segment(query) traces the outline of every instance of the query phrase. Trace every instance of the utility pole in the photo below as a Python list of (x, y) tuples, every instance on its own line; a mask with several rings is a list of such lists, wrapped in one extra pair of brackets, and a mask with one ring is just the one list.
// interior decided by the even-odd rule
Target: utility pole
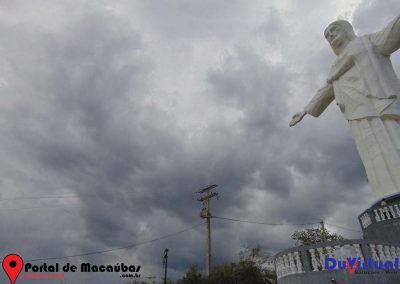
[(164, 274), (164, 284), (168, 283), (166, 282), (167, 280), (167, 269), (168, 253), (168, 248), (166, 248), (164, 252), (163, 262)]
[(196, 193), (202, 194), (206, 194), (197, 199), (197, 200), (202, 203), (204, 207), (202, 209), (200, 213), (200, 217), (207, 220), (207, 235), (208, 251), (206, 261), (206, 274), (208, 277), (211, 271), (211, 216), (212, 218), (211, 211), (211, 198), (216, 197), (218, 198), (218, 194), (219, 193), (210, 191), (218, 186), (214, 184), (202, 189)]
[(322, 241), (325, 242), (326, 241), (326, 237), (325, 230), (324, 222), (322, 219), (320, 223), (321, 224), (322, 230)]

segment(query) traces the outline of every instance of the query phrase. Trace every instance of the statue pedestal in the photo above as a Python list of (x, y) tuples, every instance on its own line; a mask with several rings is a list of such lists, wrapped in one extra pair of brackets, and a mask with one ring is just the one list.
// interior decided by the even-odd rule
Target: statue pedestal
[(393, 243), (394, 244), (400, 244), (400, 193), (399, 193), (380, 200), (375, 203), (358, 217), (361, 227), (363, 231), (363, 238), (366, 240), (373, 240)]
[[(296, 247), (282, 251), (275, 255), (276, 271), (278, 280), (278, 284), (298, 284), (305, 283), (309, 284), (332, 283), (346, 283), (373, 284), (378, 283), (395, 284), (400, 283), (400, 193), (380, 200), (375, 203), (358, 217), (363, 231), (363, 239), (353, 240), (345, 240), (332, 242), (318, 243), (312, 245)], [(346, 265), (339, 266), (339, 262), (344, 263), (347, 259), (354, 259), (360, 261), (360, 266), (355, 268), (355, 272), (352, 274), (345, 269)], [(362, 266), (369, 262), (385, 265), (388, 261), (392, 263), (394, 269), (375, 269), (367, 266)]]

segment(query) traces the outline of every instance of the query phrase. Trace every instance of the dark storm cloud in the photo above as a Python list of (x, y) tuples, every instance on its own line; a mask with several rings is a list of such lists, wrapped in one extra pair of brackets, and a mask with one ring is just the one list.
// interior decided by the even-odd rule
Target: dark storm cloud
[[(83, 218), (84, 223), (77, 228), (77, 222), (71, 222), (71, 218), (57, 218), (60, 225), (68, 228), (72, 224), (78, 230), (87, 229), (93, 244), (98, 248), (97, 238), (103, 243), (122, 244), (118, 234), (126, 226), (117, 209), (115, 214), (104, 214), (110, 210), (110, 204), (123, 188), (130, 188), (129, 176), (135, 169), (140, 168), (148, 147), (143, 139), (150, 133), (151, 139), (158, 139), (139, 121), (156, 113), (150, 107), (142, 108), (143, 99), (151, 64), (146, 57), (138, 34), (123, 21), (114, 21), (101, 13), (76, 19), (61, 33), (47, 33), (24, 25), (19, 27), (26, 42), (33, 42), (27, 54), (23, 45), (14, 46), (14, 50), (6, 50), (8, 67), (17, 80), (8, 82), (9, 87), (7, 95), (14, 106), (2, 114), (7, 120), (7, 126), (2, 135), (2, 145), (7, 151), (6, 157), (13, 155), (13, 161), (20, 169), (20, 175), (15, 174), (17, 183), (25, 183), (12, 195), (19, 196), (23, 193), (30, 196), (53, 195), (61, 193), (57, 188), (66, 188), (71, 192), (81, 195), (89, 194), (93, 197), (81, 200), (83, 210), (72, 218)], [(78, 247), (83, 251), (91, 250), (90, 244), (86, 244), (80, 239), (74, 239), (74, 245), (63, 241), (63, 236), (68, 237), (68, 229), (60, 231), (50, 229), (57, 227), (49, 212), (44, 217), (33, 221), (37, 227), (44, 223), (50, 226), (47, 237), (53, 240), (35, 241), (36, 250), (28, 250), (23, 253), (32, 257), (66, 255), (68, 246)], [(131, 121), (137, 121), (136, 137), (126, 130)], [(151, 148), (150, 153), (157, 154), (156, 148)], [(8, 168), (4, 168), (4, 173), (13, 172)], [(163, 147), (167, 147), (168, 139), (165, 139)], [(13, 102), (13, 96), (21, 99)], [(14, 32), (6, 36), (16, 36)], [(15, 55), (21, 54), (22, 60)], [(18, 65), (13, 63), (19, 59)], [(36, 236), (30, 232), (31, 238)], [(18, 85), (19, 80), (24, 83)]]
[[(227, 137), (226, 141), (231, 144), (235, 141), (243, 141), (232, 151), (245, 153), (245, 159), (251, 159), (246, 168), (239, 174), (231, 177), (237, 180), (243, 179), (244, 184), (238, 184), (235, 188), (240, 189), (250, 181), (250, 176), (261, 169), (265, 188), (280, 194), (288, 193), (291, 182), (291, 177), (287, 170), (274, 156), (282, 152), (281, 145), (276, 144), (276, 136), (281, 133), (279, 128), (286, 113), (286, 106), (280, 95), (288, 92), (287, 85), (282, 81), (290, 79), (288, 71), (281, 67), (269, 66), (254, 54), (247, 51), (240, 50), (235, 58), (229, 58), (221, 70), (209, 72), (209, 81), (217, 97), (217, 101), (221, 108), (228, 107), (233, 107), (242, 115), (235, 124), (235, 131), (230, 134), (237, 133), (236, 137)], [(268, 159), (271, 154), (273, 159)]]
[[(5, 96), (0, 103), (1, 165), (1, 197), (72, 195), (78, 198), (2, 201), (3, 208), (40, 207), (44, 210), (3, 211), (2, 232), (3, 254), (15, 250), (27, 257), (58, 256), (118, 247), (156, 238), (201, 222), (199, 215), (201, 206), (194, 191), (216, 182), (222, 199), (213, 202), (212, 213), (217, 216), (276, 223), (318, 222), (322, 219), (346, 226), (358, 226), (356, 217), (370, 201), (365, 175), (347, 124), (334, 104), (318, 119), (308, 118), (291, 130), (287, 125), (291, 112), (301, 109), (326, 77), (333, 55), (322, 35), (326, 22), (304, 15), (325, 13), (330, 10), (318, 1), (311, 12), (308, 6), (295, 6), (284, 13), (263, 3), (199, 1), (150, 1), (130, 3), (122, 1), (108, 5), (104, 3), (60, 4), (43, 1), (35, 8), (23, 3), (7, 4), (18, 20), (6, 17), (1, 21), (0, 32), (5, 43), (1, 44), (0, 89)], [(148, 274), (159, 274), (163, 249), (171, 249), (170, 267), (175, 279), (193, 263), (204, 267), (205, 227), (199, 227), (180, 235), (131, 250), (86, 257), (97, 262), (140, 262)], [(213, 224), (213, 247), (216, 263), (235, 261), (241, 248), (259, 244), (274, 252), (291, 246), (290, 234), (298, 227), (271, 227), (214, 219)], [(386, 22), (385, 6), (376, 0), (355, 10), (355, 24), (359, 30), (371, 31), (366, 20), (374, 13), (371, 7), (382, 6), (382, 13), (375, 16), (373, 27), (381, 27), (380, 21)], [(111, 277), (107, 279), (85, 279), (85, 284), (119, 280)], [(171, 89), (172, 84), (158, 79), (186, 78)], [(71, 278), (72, 283), (82, 283), (83, 275)], [(197, 64), (195, 71), (187, 67)]]

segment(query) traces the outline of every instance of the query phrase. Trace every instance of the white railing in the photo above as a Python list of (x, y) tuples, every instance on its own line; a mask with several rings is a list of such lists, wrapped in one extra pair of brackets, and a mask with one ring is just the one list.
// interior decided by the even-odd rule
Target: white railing
[(361, 225), (364, 229), (371, 225), (374, 222), (380, 222), (400, 218), (400, 204), (395, 204), (393, 205), (386, 205), (370, 210), (368, 210), (362, 214), (359, 218)]
[(324, 263), (326, 257), (334, 258), (339, 261), (344, 260), (347, 258), (359, 258), (363, 259), (363, 255), (361, 249), (360, 244), (338, 244), (340, 245), (319, 247), (315, 249), (309, 249), (308, 251), (311, 258), (311, 271), (320, 271), (325, 270)]
[(391, 245), (372, 244), (368, 244), (372, 260), (384, 261), (393, 260), (400, 257), (400, 247), (398, 247)]
[(368, 226), (372, 224), (372, 221), (368, 213), (369, 212), (366, 212), (360, 216), (360, 218), (361, 224), (363, 228), (367, 228)]
[(373, 210), (375, 214), (375, 218), (377, 222), (379, 222), (393, 219), (398, 218), (400, 218), (400, 212), (399, 205), (398, 204), (394, 205), (384, 206)]
[[(290, 275), (302, 273), (325, 271), (325, 257), (333, 258), (338, 261), (343, 261), (349, 258), (360, 258), (362, 264), (365, 258), (370, 258), (375, 261), (380, 261), (395, 260), (395, 258), (400, 258), (400, 247), (383, 244), (377, 244), (369, 241), (359, 240), (350, 240), (346, 241), (342, 241), (329, 243), (329, 242), (308, 246), (301, 246), (278, 254), (275, 258), (276, 273), (278, 279)], [(368, 251), (368, 256), (364, 255), (362, 248), (363, 245), (365, 251)], [(337, 265), (334, 269), (338, 269)]]
[(300, 252), (296, 251), (294, 252), (288, 253), (280, 256), (275, 260), (276, 266), (276, 270), (277, 276), (278, 278), (293, 274), (301, 273), (305, 272), (303, 268), (303, 265), (300, 256)]

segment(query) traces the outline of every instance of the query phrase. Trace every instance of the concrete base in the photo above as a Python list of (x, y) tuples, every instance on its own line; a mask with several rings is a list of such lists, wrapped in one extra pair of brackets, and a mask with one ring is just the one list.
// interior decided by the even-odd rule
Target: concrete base
[[(361, 215), (359, 217), (360, 223), (363, 230), (363, 238), (366, 240), (372, 240), (388, 242), (395, 244), (400, 244), (400, 237), (399, 239), (400, 232), (400, 218), (399, 211), (396, 209), (400, 207), (400, 194), (397, 194), (381, 199), (374, 203), (370, 208), (365, 211), (369, 216), (372, 222), (368, 227), (364, 228), (360, 219)], [(379, 222), (376, 218), (377, 214), (381, 220)]]
[(360, 274), (363, 272), (357, 272), (351, 275), (346, 271), (341, 271), (334, 270), (330, 271), (320, 271), (308, 273), (292, 275), (287, 276), (279, 279), (278, 284), (316, 284), (327, 283), (348, 284), (352, 283), (357, 284), (400, 284), (400, 271), (395, 271), (392, 273), (388, 273), (382, 272), (375, 274), (370, 273), (368, 274)]
[[(307, 284), (338, 283), (345, 284), (349, 283), (364, 284), (374, 284), (379, 283), (396, 284), (400, 284), (400, 270), (388, 271), (357, 271), (352, 275), (346, 270), (334, 270), (312, 271), (315, 269), (319, 270), (323, 268), (316, 254), (323, 253), (321, 248), (330, 247), (330, 249), (344, 249), (345, 246), (362, 251), (363, 259), (372, 258), (379, 260), (384, 261), (388, 255), (399, 257), (400, 241), (400, 194), (396, 194), (379, 200), (359, 216), (360, 223), (363, 230), (363, 240), (346, 240), (334, 242), (320, 243), (312, 245), (292, 248), (281, 252), (276, 255), (277, 262), (278, 284)], [(293, 274), (289, 271), (297, 271)]]

